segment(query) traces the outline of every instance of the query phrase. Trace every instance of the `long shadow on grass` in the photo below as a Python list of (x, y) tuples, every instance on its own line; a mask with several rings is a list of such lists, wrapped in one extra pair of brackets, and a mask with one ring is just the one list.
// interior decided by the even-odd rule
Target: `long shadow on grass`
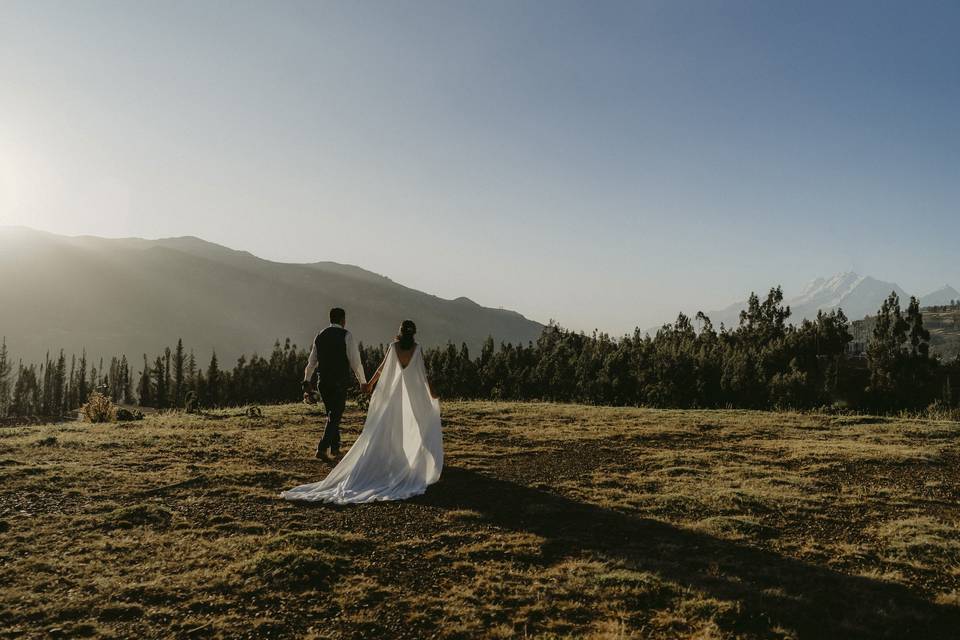
[(473, 509), (503, 528), (534, 533), (548, 540), (545, 551), (548, 560), (589, 551), (595, 552), (720, 599), (740, 601), (741, 609), (734, 619), (720, 621), (726, 631), (777, 636), (790, 629), (804, 638), (845, 637), (877, 637), (956, 638), (960, 632), (960, 609), (936, 605), (901, 586), (872, 579), (848, 575), (749, 546), (659, 522), (564, 498), (552, 493), (500, 480), (467, 469), (446, 467), (441, 481), (415, 501), (448, 509)]

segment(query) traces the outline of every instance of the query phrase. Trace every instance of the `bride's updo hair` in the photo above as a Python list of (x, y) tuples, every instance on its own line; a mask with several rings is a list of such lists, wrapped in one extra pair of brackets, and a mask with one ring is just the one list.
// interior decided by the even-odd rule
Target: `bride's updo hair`
[(414, 337), (417, 331), (416, 324), (411, 320), (404, 320), (401, 324), (399, 332), (396, 338), (399, 348), (405, 350), (409, 350), (413, 348), (415, 344)]

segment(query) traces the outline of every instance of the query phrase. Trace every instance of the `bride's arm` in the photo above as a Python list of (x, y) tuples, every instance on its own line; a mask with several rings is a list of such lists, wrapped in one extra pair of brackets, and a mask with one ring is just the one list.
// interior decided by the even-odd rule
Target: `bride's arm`
[(372, 393), (373, 389), (380, 377), (387, 358), (387, 354), (385, 354), (384, 358), (376, 371), (367, 383), (367, 387), (368, 391)]

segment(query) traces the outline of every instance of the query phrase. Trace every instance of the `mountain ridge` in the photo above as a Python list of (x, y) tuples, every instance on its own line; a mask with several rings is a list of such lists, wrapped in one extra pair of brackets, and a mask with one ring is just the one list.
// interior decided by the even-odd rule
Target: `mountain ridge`
[(305, 347), (325, 324), (328, 307), (343, 306), (348, 312), (347, 326), (365, 343), (389, 342), (402, 318), (413, 318), (419, 326), (418, 338), (427, 346), (465, 342), (474, 351), (489, 334), (498, 341), (525, 342), (536, 339), (544, 326), (514, 311), (489, 308), (461, 298), (449, 300), (402, 285), (361, 267), (325, 261), (310, 263), (276, 262), (192, 236), (155, 239), (64, 236), (22, 227), (0, 227), (0, 318), (0, 334), (6, 335), (10, 349), (27, 361), (41, 358), (49, 348), (79, 353), (84, 347), (94, 357), (124, 354), (136, 360), (143, 352), (152, 356), (182, 337), (186, 346), (206, 355), (214, 348), (223, 362), (245, 354), (269, 351), (275, 339), (291, 338), (293, 342)]
[(954, 301), (960, 300), (960, 292), (948, 284), (945, 284), (941, 287), (919, 298), (921, 306), (940, 306), (947, 305)]

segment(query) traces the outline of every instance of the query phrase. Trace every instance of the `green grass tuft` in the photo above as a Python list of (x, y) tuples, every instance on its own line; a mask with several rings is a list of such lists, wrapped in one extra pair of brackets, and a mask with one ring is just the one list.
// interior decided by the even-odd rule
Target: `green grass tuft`
[(116, 509), (105, 514), (101, 518), (102, 525), (106, 528), (130, 528), (140, 526), (147, 526), (164, 527), (169, 526), (172, 518), (171, 512), (164, 507), (149, 503), (145, 503)]

